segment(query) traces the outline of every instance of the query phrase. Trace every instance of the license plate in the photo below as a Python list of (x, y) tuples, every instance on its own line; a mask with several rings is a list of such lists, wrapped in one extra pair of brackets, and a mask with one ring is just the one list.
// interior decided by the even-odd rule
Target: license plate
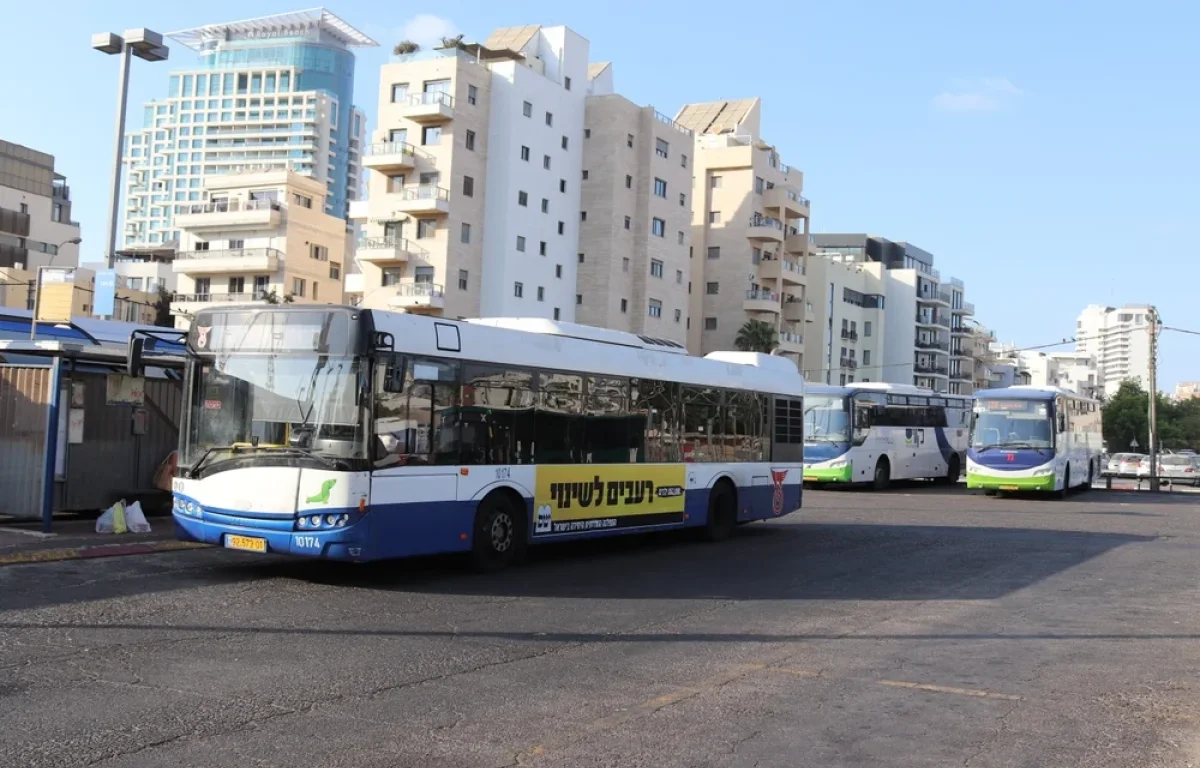
[(1018, 486), (1012, 485), (1003, 485), (999, 486), (999, 490), (1004, 491), (1015, 491), (1019, 490)]
[(225, 538), (225, 547), (235, 549), (263, 553), (267, 552), (267, 543), (265, 539), (238, 535), (227, 535)]

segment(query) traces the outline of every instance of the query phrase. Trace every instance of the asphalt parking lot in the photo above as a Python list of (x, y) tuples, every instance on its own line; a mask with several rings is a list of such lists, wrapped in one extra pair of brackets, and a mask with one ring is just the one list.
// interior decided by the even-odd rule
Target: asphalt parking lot
[(1200, 510), (1195, 496), (1089, 492), (1061, 501), (989, 498), (956, 488), (913, 486), (885, 492), (807, 492), (801, 514), (745, 528), (734, 541), (710, 546), (671, 535), (538, 551), (527, 566), (487, 577), (463, 572), (450, 560), (351, 568), (206, 550), (0, 567), (0, 766), (398, 766), (486, 768), (505, 766), (821, 766), (1200, 766)]

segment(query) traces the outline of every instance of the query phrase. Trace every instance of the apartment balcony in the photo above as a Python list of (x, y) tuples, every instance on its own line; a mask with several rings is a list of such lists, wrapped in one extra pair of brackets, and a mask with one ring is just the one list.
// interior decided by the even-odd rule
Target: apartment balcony
[(975, 315), (975, 308), (973, 303), (964, 301), (960, 308), (954, 309), (954, 312), (966, 315)]
[(848, 369), (852, 370), (857, 369), (858, 363), (856, 358), (844, 357), (840, 359), (840, 367), (843, 369)]
[(377, 263), (392, 263), (408, 261), (413, 253), (424, 252), (407, 239), (391, 236), (363, 238), (358, 242), (355, 253), (359, 260)]
[(406, 142), (394, 141), (371, 143), (364, 150), (361, 160), (363, 167), (385, 174), (411, 170), (415, 167), (417, 154), (415, 147)]
[(915, 319), (916, 325), (920, 327), (930, 328), (934, 328), (938, 327), (938, 322), (936, 316), (932, 313), (926, 313), (918, 312)]
[(848, 329), (841, 329), (841, 339), (853, 342), (857, 342), (859, 337), (857, 331)]
[(743, 303), (743, 309), (748, 312), (780, 313), (780, 293), (763, 289), (749, 289), (746, 293)]
[(417, 186), (407, 186), (397, 191), (388, 194), (387, 201), (394, 213), (403, 213), (417, 216), (426, 215), (443, 215), (449, 213), (449, 192), (445, 188), (422, 185)]
[(935, 324), (943, 328), (949, 329), (951, 325), (949, 313), (939, 312), (934, 319)]
[(926, 350), (947, 352), (950, 347), (949, 343), (936, 340), (926, 340), (918, 339), (915, 343), (916, 348)]
[(971, 329), (965, 325), (951, 325), (950, 330), (951, 334), (958, 335), (967, 335), (971, 333)]
[(810, 205), (808, 200), (790, 188), (782, 186), (777, 186), (764, 190), (764, 207), (770, 210), (777, 211), (780, 219), (808, 217), (810, 212)]
[(203, 203), (185, 206), (185, 211), (174, 216), (174, 224), (178, 229), (193, 230), (217, 229), (222, 230), (270, 230), (279, 226), (283, 218), (282, 205), (276, 200), (233, 200)]
[(789, 354), (803, 354), (803, 335), (787, 331), (778, 333), (778, 347), (781, 352)]
[(973, 372), (956, 371), (949, 374), (949, 378), (958, 381), (969, 381), (973, 380)]
[(761, 280), (781, 280), (794, 284), (805, 284), (805, 274), (801, 264), (793, 260), (763, 257), (758, 266), (758, 275)]
[(813, 236), (804, 234), (803, 232), (789, 228), (785, 241), (784, 248), (786, 252), (797, 255), (803, 255), (811, 253), (813, 249)]
[(170, 305), (172, 312), (187, 315), (193, 315), (200, 310), (213, 306), (227, 306), (231, 304), (263, 305), (276, 302), (268, 302), (263, 293), (253, 292), (241, 293), (212, 293), (174, 294)]
[(424, 125), (431, 125), (444, 123), (449, 121), (453, 118), (454, 110), (454, 97), (448, 93), (438, 92), (428, 92), (426, 93), (412, 94), (399, 108), (400, 116)]
[(949, 307), (950, 303), (950, 297), (948, 293), (930, 292), (931, 293), (918, 294), (917, 299), (918, 303), (930, 305), (943, 306)]
[(790, 322), (815, 322), (815, 311), (810, 303), (800, 299), (788, 299), (786, 295), (782, 304), (784, 320)]
[(931, 362), (915, 362), (913, 370), (916, 375), (920, 375), (934, 377), (934, 376), (944, 378), (948, 377), (948, 369), (944, 366), (937, 365)]
[(172, 270), (174, 274), (205, 275), (230, 273), (241, 274), (266, 274), (276, 272), (284, 256), (283, 252), (273, 248), (249, 248), (241, 249), (186, 251), (177, 253), (172, 263)]
[(756, 215), (749, 219), (747, 231), (747, 236), (750, 240), (762, 242), (783, 242), (785, 236), (782, 222), (774, 218)]
[(388, 302), (391, 307), (417, 313), (436, 313), (444, 310), (444, 290), (442, 285), (428, 282), (416, 282), (410, 279), (402, 281), (395, 286), (396, 292)]

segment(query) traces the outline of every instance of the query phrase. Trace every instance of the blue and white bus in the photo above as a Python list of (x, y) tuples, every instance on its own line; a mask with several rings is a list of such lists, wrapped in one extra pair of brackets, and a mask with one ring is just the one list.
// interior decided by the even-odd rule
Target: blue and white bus
[(363, 561), (452, 552), (468, 552), (481, 569), (507, 566), (531, 543), (694, 526), (713, 540), (730, 536), (739, 524), (788, 514), (801, 506), (803, 380), (792, 361), (757, 353), (723, 352), (692, 358), (678, 343), (568, 323), (516, 319), (467, 321), (344, 307), (291, 306), (218, 307), (198, 312), (188, 333), (185, 417), (175, 489), (174, 517), (181, 537), (246, 551)]
[(842, 483), (871, 484), (875, 489), (884, 490), (892, 480), (929, 479), (944, 483), (958, 482), (966, 449), (970, 397), (939, 393), (923, 387), (883, 383), (865, 382), (845, 386), (807, 386), (805, 395), (804, 426), (804, 481), (811, 484)]
[(981, 489), (988, 492), (1043, 491), (1065, 496), (1071, 488), (1089, 489), (1102, 470), (1103, 441), (1100, 403), (1094, 400), (1054, 387), (1016, 386), (976, 391), (967, 466), (968, 489)]

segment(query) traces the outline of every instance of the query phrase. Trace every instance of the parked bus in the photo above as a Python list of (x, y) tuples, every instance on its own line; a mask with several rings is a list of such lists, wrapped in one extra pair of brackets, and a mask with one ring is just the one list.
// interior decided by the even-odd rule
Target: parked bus
[(968, 488), (991, 492), (1044, 491), (1064, 496), (1072, 488), (1090, 489), (1094, 479), (1100, 476), (1103, 447), (1101, 409), (1097, 401), (1054, 387), (1016, 386), (1007, 388), (976, 391), (967, 466)]
[(466, 551), (482, 569), (508, 565), (531, 543), (694, 526), (713, 540), (729, 537), (740, 523), (777, 517), (800, 508), (802, 477), (802, 378), (791, 360), (753, 353), (717, 352), (703, 358), (688, 356), (677, 343), (574, 324), (518, 319), (465, 321), (345, 307), (245, 306), (200, 310), (187, 334), (186, 405), (173, 512), (181, 537), (241, 550), (363, 561)]
[(804, 421), (804, 481), (808, 483), (870, 483), (875, 489), (884, 490), (893, 479), (930, 479), (944, 483), (958, 482), (966, 450), (970, 397), (941, 393), (917, 386), (864, 382), (845, 386), (807, 386), (805, 396)]

